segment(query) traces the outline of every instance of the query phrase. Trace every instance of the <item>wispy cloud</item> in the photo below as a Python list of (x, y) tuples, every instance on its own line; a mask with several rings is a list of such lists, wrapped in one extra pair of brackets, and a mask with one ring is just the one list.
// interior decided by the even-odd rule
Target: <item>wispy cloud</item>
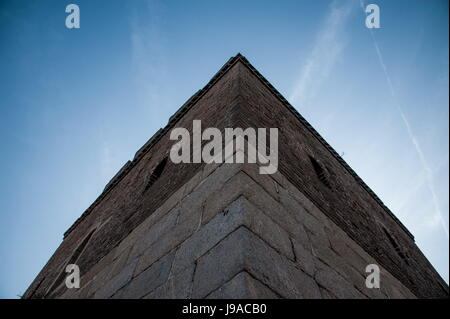
[(289, 99), (291, 104), (299, 106), (304, 110), (312, 101), (324, 80), (328, 77), (333, 67), (344, 49), (346, 45), (346, 38), (344, 32), (344, 28), (352, 10), (354, 1), (333, 1), (330, 6), (329, 10), (321, 29), (318, 33), (312, 50), (302, 67), (298, 78)]
[[(413, 145), (426, 176), (427, 185), (430, 192), (435, 212), (427, 218), (427, 225), (441, 225), (448, 239), (449, 237), (449, 232), (442, 212), (440, 208), (439, 201), (434, 185), (433, 176), (433, 171), (426, 158), (419, 142), (415, 135), (408, 119), (404, 111), (402, 106), (397, 98), (396, 92), (384, 60), (379, 46), (376, 40), (372, 29), (368, 29), (371, 35), (372, 39), (377, 55), (379, 62), (385, 76), (390, 93), (399, 112), (402, 120), (405, 126), (410, 140)], [(363, 0), (360, 0), (360, 5), (365, 13), (365, 5)]]
[(144, 6), (135, 7), (130, 17), (130, 21), (131, 33), (130, 33), (132, 65), (138, 91), (140, 103), (152, 106), (152, 112), (159, 109), (153, 106), (161, 104), (160, 89), (161, 78), (166, 76), (166, 65), (163, 41), (160, 27), (161, 19), (162, 6), (159, 1), (153, 0), (144, 1)]
[(102, 175), (103, 179), (107, 180), (111, 178), (114, 174), (114, 169), (116, 168), (114, 164), (115, 160), (112, 154), (109, 144), (105, 141), (103, 141), (101, 159), (101, 167)]

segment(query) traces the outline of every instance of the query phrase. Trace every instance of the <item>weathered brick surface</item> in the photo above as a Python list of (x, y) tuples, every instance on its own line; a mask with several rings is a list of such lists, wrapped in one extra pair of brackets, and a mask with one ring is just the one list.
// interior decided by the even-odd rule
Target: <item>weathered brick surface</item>
[[(248, 64), (244, 58), (237, 57), (221, 72), (171, 118), (167, 127), (153, 137), (109, 184), (99, 198), (68, 231), (63, 242), (26, 292), (25, 298), (53, 297), (64, 298), (240, 298), (403, 298), (448, 296), (448, 288), (418, 249), (405, 229), (342, 161), (298, 115), (291, 112), (285, 102)], [(192, 119), (202, 119), (202, 127), (280, 127), (280, 171), (273, 175), (259, 175), (256, 164), (174, 164), (168, 161), (162, 175), (148, 190), (144, 191), (152, 171), (167, 154), (172, 144), (169, 138), (170, 128), (176, 126), (191, 129)], [(80, 244), (92, 230), (96, 230), (76, 262), (80, 266), (82, 289), (68, 291), (61, 282), (56, 290), (55, 280)], [(380, 290), (370, 290), (365, 287), (365, 266), (371, 263), (379, 264), (382, 271)], [(316, 158), (327, 168), (331, 188), (323, 184), (310, 164), (309, 156)], [(405, 261), (390, 244), (382, 227), (396, 238), (408, 257)]]

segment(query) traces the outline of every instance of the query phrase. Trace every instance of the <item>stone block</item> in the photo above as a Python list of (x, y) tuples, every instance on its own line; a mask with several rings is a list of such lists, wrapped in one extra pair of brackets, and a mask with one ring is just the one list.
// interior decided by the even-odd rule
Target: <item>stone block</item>
[(190, 298), (192, 288), (193, 276), (194, 275), (195, 265), (191, 265), (193, 266), (186, 268), (181, 272), (175, 275), (170, 275), (168, 280), (163, 284), (154, 290), (144, 297), (146, 299), (186, 299)]
[[(112, 267), (113, 267), (113, 263), (111, 263), (107, 265), (103, 265), (104, 268), (103, 268), (96, 274), (94, 276), (91, 280), (92, 282), (90, 290), (90, 294), (94, 294), (101, 288), (109, 281)], [(81, 279), (81, 283), (79, 284), (83, 284), (83, 277)]]
[(320, 298), (320, 291), (313, 279), (296, 267), (294, 263), (281, 255), (248, 229), (244, 227), (240, 227), (198, 260), (197, 270), (195, 274), (194, 282), (193, 297), (198, 298), (204, 297), (224, 284), (241, 271), (245, 270), (254, 277), (259, 280), (281, 296), (287, 298)]
[(243, 172), (240, 172), (230, 178), (220, 189), (212, 194), (208, 198), (205, 202), (204, 214), (202, 218), (202, 223), (203, 225), (207, 223), (219, 212), (225, 209), (227, 205), (244, 193), (247, 188), (251, 186), (254, 182)]
[(295, 261), (304, 272), (311, 276), (314, 276), (315, 270), (315, 258), (312, 254), (311, 252), (311, 248), (309, 243), (306, 243), (306, 246), (295, 239), (291, 239), (294, 247), (295, 257)]
[(193, 291), (192, 298), (204, 298), (210, 293), (224, 284), (241, 271), (244, 270), (244, 263), (247, 238), (248, 237), (245, 229), (241, 227), (231, 234), (198, 260), (196, 271), (194, 276)]
[(294, 260), (294, 256), (288, 234), (283, 229), (251, 203), (245, 197), (240, 196), (225, 209), (220, 214), (216, 214), (214, 218), (207, 224), (203, 226), (180, 246), (176, 253), (176, 256), (173, 267), (173, 272), (176, 273), (189, 265), (193, 264), (196, 260), (214, 246), (227, 235), (233, 231), (241, 225), (245, 226), (253, 231), (266, 241), (269, 245), (289, 258)]
[(283, 207), (294, 217), (297, 222), (315, 234), (319, 234), (325, 236), (324, 223), (316, 218), (307, 211), (304, 206), (300, 204), (297, 200), (292, 197), (288, 191), (281, 187), (280, 191), (280, 202)]
[(258, 184), (273, 198), (279, 202), (279, 186), (275, 180), (269, 175), (259, 173), (259, 164), (254, 164), (247, 163), (242, 165), (242, 171), (246, 173), (250, 177)]
[(116, 259), (113, 262), (113, 264), (110, 275), (112, 277), (116, 276), (122, 269), (126, 266), (127, 262), (131, 249), (131, 248), (123, 250), (122, 253), (123, 254), (118, 255)]
[[(155, 262), (163, 256), (167, 254), (189, 237), (199, 226), (201, 215), (201, 211), (199, 207), (196, 209), (180, 209), (180, 213), (176, 225), (161, 236), (159, 240), (148, 247), (141, 256), (139, 263), (136, 269), (135, 276), (137, 275)], [(188, 201), (184, 203), (188, 206)]]
[(180, 212), (178, 208), (173, 208), (172, 210), (160, 219), (149, 228), (148, 228), (146, 232), (142, 234), (140, 240), (135, 243), (131, 250), (129, 259), (131, 260), (139, 256), (149, 247), (153, 244), (165, 234), (171, 231), (177, 222), (178, 216)]
[(324, 288), (330, 292), (339, 299), (366, 299), (367, 297), (362, 294), (356, 288), (353, 284), (349, 282), (343, 277), (333, 269), (326, 265), (320, 262), (317, 262), (316, 267), (317, 269), (314, 277), (318, 285)]
[(221, 287), (217, 289), (207, 296), (207, 299), (279, 299), (280, 297), (274, 292), (269, 288), (253, 277), (246, 272), (242, 271)]
[(228, 180), (222, 188), (205, 202), (205, 207), (202, 220), (202, 224), (206, 224), (219, 212), (225, 209), (228, 204), (239, 196), (243, 195), (252, 203), (290, 234), (301, 242), (308, 242), (308, 238), (303, 228), (292, 216), (289, 212), (274, 199), (260, 186), (244, 172), (241, 171), (237, 174)]
[(105, 282), (103, 286), (96, 292), (94, 297), (97, 299), (102, 299), (109, 298), (114, 295), (117, 291), (128, 283), (132, 277), (136, 266), (136, 262), (129, 264), (120, 271), (117, 275), (113, 277), (109, 280)]
[(168, 254), (155, 263), (130, 281), (126, 286), (122, 288), (117, 297), (130, 299), (131, 298), (141, 298), (148, 294), (159, 286), (165, 283), (169, 275), (172, 263), (174, 256), (174, 252)]

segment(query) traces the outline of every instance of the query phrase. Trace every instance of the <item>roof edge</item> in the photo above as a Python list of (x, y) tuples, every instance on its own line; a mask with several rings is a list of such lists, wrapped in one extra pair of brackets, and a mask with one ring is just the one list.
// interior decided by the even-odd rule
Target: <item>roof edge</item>
[(168, 122), (164, 128), (160, 128), (136, 153), (132, 161), (128, 161), (107, 184), (101, 194), (97, 198), (83, 213), (66, 231), (63, 236), (63, 240), (74, 230), (79, 223), (87, 217), (87, 216), (107, 195), (128, 173), (161, 138), (170, 128), (174, 127), (177, 122), (181, 119), (183, 115), (193, 107), (196, 103), (234, 64), (242, 58), (245, 58), (239, 53), (235, 56), (230, 58), (219, 70), (202, 89), (199, 90), (192, 96), (169, 118)]

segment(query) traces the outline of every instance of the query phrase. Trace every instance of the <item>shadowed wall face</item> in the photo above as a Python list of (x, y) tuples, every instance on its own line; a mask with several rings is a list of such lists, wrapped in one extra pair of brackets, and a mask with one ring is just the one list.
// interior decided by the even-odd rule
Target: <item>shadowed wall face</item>
[(446, 284), (416, 246), (410, 233), (348, 166), (342, 165), (342, 160), (331, 148), (309, 125), (305, 120), (301, 122), (296, 114), (287, 111), (285, 104), (246, 66), (240, 64), (240, 95), (243, 101), (236, 113), (236, 121), (240, 127), (276, 127), (280, 128), (279, 147), (279, 170), (331, 219), (372, 256), (419, 296), (423, 297), (444, 296), (448, 294)]

